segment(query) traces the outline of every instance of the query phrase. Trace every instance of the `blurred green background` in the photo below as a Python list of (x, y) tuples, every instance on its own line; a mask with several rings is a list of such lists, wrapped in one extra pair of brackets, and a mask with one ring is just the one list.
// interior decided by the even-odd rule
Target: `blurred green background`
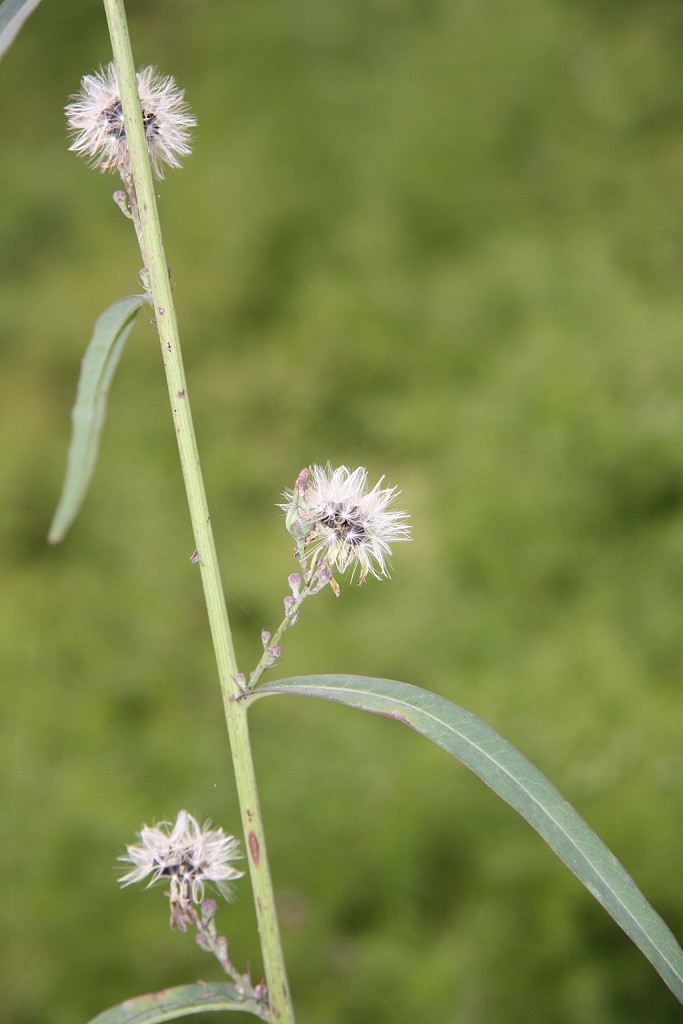
[[(292, 551), (275, 504), (303, 465), (331, 460), (386, 475), (412, 516), (414, 542), (395, 549), (393, 580), (319, 596), (287, 639), (280, 675), (341, 670), (402, 679), (436, 690), (484, 717), (541, 767), (609, 844), (674, 931), (683, 933), (681, 885), (683, 606), (683, 81), (681, 0), (527, 0), (513, 5), (471, 0), (148, 0), (128, 3), (136, 60), (177, 76), (198, 119), (193, 156), (158, 189), (214, 526), (242, 666), (256, 663), (260, 630), (278, 623)], [(144, 316), (133, 332), (116, 380), (98, 469), (83, 513), (63, 547), (48, 549), (44, 537), (59, 493), (79, 362), (95, 317), (113, 300), (136, 290), (139, 261), (132, 229), (109, 198), (116, 184), (68, 154), (62, 108), (81, 78), (111, 56), (102, 9), (98, 3), (44, 0), (2, 65), (1, 240), (0, 652), (4, 698), (0, 724), (2, 1013), (13, 1024), (73, 1024), (130, 995), (218, 973), (187, 937), (170, 933), (162, 892), (118, 891), (116, 857), (141, 826), (187, 809), (232, 831), (239, 827), (219, 696), (156, 337)], [(314, 701), (261, 702), (252, 713), (254, 745), (299, 1024), (656, 1024), (680, 1020), (680, 1007), (641, 955), (530, 829), (449, 757), (394, 723)], [(221, 919), (237, 964), (261, 972), (247, 881)]]

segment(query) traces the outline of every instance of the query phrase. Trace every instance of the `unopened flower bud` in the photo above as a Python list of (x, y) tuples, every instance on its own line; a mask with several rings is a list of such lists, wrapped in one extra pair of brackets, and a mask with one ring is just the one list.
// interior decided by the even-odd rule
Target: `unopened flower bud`
[(290, 619), (293, 625), (298, 619), (298, 612), (296, 598), (289, 595), (284, 598), (285, 616)]
[(293, 594), (295, 598), (299, 596), (302, 581), (299, 573), (291, 573), (288, 578), (288, 583)]

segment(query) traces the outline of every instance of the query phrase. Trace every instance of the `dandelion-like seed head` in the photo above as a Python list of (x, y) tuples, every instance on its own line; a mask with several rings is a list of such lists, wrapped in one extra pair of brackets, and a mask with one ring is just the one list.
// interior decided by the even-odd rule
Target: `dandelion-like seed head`
[(383, 478), (369, 491), (367, 485), (367, 470), (360, 466), (352, 472), (344, 466), (333, 469), (329, 462), (325, 468), (316, 465), (302, 472), (293, 491), (285, 494), (288, 503), (281, 506), (287, 513), (288, 530), (301, 542), (309, 569), (336, 569), (343, 574), (349, 568), (352, 573), (359, 572), (359, 585), (371, 574), (378, 579), (389, 576), (388, 560), (393, 543), (410, 539), (410, 528), (407, 524), (408, 514), (389, 508), (400, 492), (395, 488), (382, 488)]
[[(73, 138), (70, 150), (91, 159), (92, 165), (103, 171), (125, 169), (130, 163), (119, 87), (115, 67), (112, 61), (96, 73), (82, 77), (80, 90), (66, 107), (68, 129)], [(180, 158), (190, 154), (190, 129), (197, 124), (184, 99), (184, 91), (179, 89), (171, 76), (164, 76), (150, 66), (139, 71), (136, 76), (146, 140), (153, 171), (158, 178), (163, 178), (163, 166), (181, 167)]]
[(227, 899), (231, 894), (229, 882), (244, 875), (229, 862), (240, 858), (239, 841), (219, 828), (213, 830), (208, 820), (202, 827), (188, 811), (181, 810), (174, 825), (164, 821), (153, 827), (144, 826), (139, 834), (140, 844), (127, 846), (127, 853), (117, 859), (133, 867), (118, 880), (124, 886), (141, 881), (151, 875), (147, 888), (161, 880), (170, 880), (170, 903), (186, 909), (191, 903), (199, 904), (204, 900), (205, 885), (211, 884)]

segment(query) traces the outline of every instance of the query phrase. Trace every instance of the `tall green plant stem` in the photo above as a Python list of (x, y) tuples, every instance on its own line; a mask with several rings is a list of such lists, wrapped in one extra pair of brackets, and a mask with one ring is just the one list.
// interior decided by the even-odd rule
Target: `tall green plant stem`
[(148, 277), (165, 370), (185, 487), (220, 682), (239, 800), (262, 949), (272, 1021), (278, 1024), (293, 1024), (294, 1019), (281, 944), (244, 704), (233, 699), (242, 692), (236, 681), (237, 666), (200, 464), (181, 352), (176, 316), (161, 233), (151, 170), (144, 133), (133, 58), (123, 0), (104, 0), (123, 109), (140, 230), (142, 254)]

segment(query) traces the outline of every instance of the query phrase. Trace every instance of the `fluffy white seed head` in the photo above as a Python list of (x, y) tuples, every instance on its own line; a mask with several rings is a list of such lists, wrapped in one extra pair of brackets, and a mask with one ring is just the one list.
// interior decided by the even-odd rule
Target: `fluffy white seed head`
[(211, 884), (227, 899), (230, 895), (230, 881), (242, 877), (243, 873), (232, 866), (230, 862), (241, 857), (238, 840), (219, 829), (212, 829), (208, 820), (202, 827), (188, 811), (182, 810), (173, 825), (169, 822), (162, 822), (153, 827), (144, 826), (139, 834), (140, 843), (127, 846), (127, 853), (117, 859), (133, 867), (119, 879), (120, 885), (125, 886), (141, 881), (151, 875), (147, 888), (161, 880), (169, 880), (171, 903), (186, 906), (191, 903), (200, 904), (204, 898), (205, 884)]
[(294, 490), (285, 494), (288, 503), (281, 506), (287, 513), (288, 529), (301, 542), (309, 570), (318, 567), (331, 570), (359, 572), (359, 585), (370, 574), (379, 579), (389, 576), (389, 558), (394, 542), (410, 540), (410, 528), (407, 523), (408, 514), (389, 508), (400, 492), (395, 488), (382, 488), (383, 478), (369, 491), (367, 485), (367, 471), (363, 466), (351, 471), (344, 466), (333, 469), (329, 462), (326, 467), (315, 465), (301, 474)]
[[(72, 137), (71, 150), (89, 159), (93, 165), (103, 171), (125, 169), (130, 163), (119, 88), (115, 67), (112, 61), (96, 73), (82, 77), (80, 90), (66, 107), (68, 129)], [(136, 75), (146, 140), (153, 170), (157, 177), (163, 178), (163, 166), (181, 167), (180, 158), (190, 154), (190, 130), (197, 124), (184, 99), (184, 91), (179, 89), (171, 76), (164, 76), (150, 66), (139, 71)]]

